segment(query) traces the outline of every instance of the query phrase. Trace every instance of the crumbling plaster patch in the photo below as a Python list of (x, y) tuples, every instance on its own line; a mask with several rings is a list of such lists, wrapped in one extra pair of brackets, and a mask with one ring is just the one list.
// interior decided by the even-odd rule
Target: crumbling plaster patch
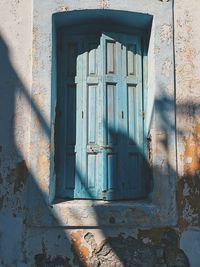
[(170, 75), (170, 72), (172, 63), (170, 59), (166, 59), (162, 66), (162, 73), (167, 79)]
[(172, 25), (167, 24), (163, 24), (161, 27), (160, 37), (162, 42), (167, 42), (165, 43), (169, 44), (171, 43), (173, 38)]
[(110, 5), (109, 0), (99, 0), (99, 7), (103, 9), (108, 8), (109, 8)]

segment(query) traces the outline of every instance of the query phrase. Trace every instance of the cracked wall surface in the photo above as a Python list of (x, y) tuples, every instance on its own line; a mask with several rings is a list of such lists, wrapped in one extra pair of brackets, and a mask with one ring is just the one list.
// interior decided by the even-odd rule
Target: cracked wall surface
[[(0, 266), (32, 266), (46, 267), (61, 266), (100, 266), (175, 267), (199, 267), (200, 261), (200, 144), (200, 37), (199, 29), (200, 19), (199, 15), (200, 7), (198, 0), (175, 0), (173, 9), (171, 0), (167, 1), (152, 0), (132, 1), (93, 0), (83, 1), (62, 0), (54, 1), (1, 0), (0, 5), (0, 151)], [(50, 90), (52, 81), (43, 77), (45, 72), (51, 73), (51, 38), (44, 32), (51, 31), (51, 25), (41, 24), (50, 18), (49, 12), (68, 12), (72, 10), (97, 9), (107, 10), (120, 8), (154, 15), (152, 35), (156, 38), (156, 43), (150, 43), (150, 50), (154, 52), (149, 57), (149, 69), (153, 68), (158, 75), (150, 79), (149, 86), (152, 90), (151, 95), (155, 94), (158, 98), (153, 98), (156, 103), (155, 115), (152, 119), (153, 125), (149, 133), (150, 161), (155, 179), (152, 202), (121, 205), (101, 203), (77, 203), (47, 204), (49, 188), (49, 175), (51, 167), (51, 130), (50, 126), (51, 100)], [(171, 110), (174, 102), (170, 100), (176, 97), (176, 144), (177, 158), (174, 158), (172, 126), (169, 122), (173, 121)], [(176, 202), (164, 202), (169, 196), (168, 192), (172, 192)], [(174, 22), (166, 18), (173, 11)], [(154, 93), (153, 86), (160, 81)], [(166, 110), (165, 116), (161, 117), (161, 111)], [(175, 85), (172, 77), (175, 70)], [(177, 220), (172, 218), (177, 213)], [(148, 109), (152, 110), (150, 101)], [(40, 10), (45, 11), (41, 16)], [(177, 176), (177, 183), (173, 183)], [(163, 205), (165, 209), (159, 209)]]
[(198, 203), (200, 199), (199, 184), (200, 155), (199, 146), (199, 119), (200, 111), (199, 107), (200, 95), (200, 82), (199, 78), (200, 70), (200, 48), (199, 39), (200, 35), (197, 26), (199, 22), (199, 9), (200, 7), (198, 1), (175, 1), (175, 35), (176, 69), (177, 119), (177, 152), (179, 179), (177, 185), (177, 200), (179, 217), (178, 224), (182, 233), (180, 243), (181, 241), (181, 247), (187, 252), (191, 266), (198, 266), (200, 261), (199, 246), (199, 225), (200, 212)]

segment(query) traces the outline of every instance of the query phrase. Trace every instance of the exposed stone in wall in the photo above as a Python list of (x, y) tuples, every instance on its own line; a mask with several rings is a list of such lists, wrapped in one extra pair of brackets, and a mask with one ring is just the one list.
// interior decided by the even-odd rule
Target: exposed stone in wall
[(176, 231), (169, 228), (160, 229), (140, 230), (137, 238), (123, 234), (112, 237), (108, 237), (99, 242), (95, 232), (85, 231), (81, 230), (73, 231), (71, 235), (71, 243), (74, 259), (69, 254), (69, 250), (66, 250), (65, 255), (61, 254), (52, 254), (47, 251), (47, 245), (49, 248), (49, 243), (42, 244), (42, 251), (34, 256), (35, 261), (33, 266), (40, 267), (51, 267), (55, 266), (64, 267), (78, 266), (83, 267), (190, 267), (187, 258), (182, 250), (178, 248), (179, 237)]
[(121, 234), (121, 235), (114, 237), (108, 237), (99, 244), (98, 245), (93, 233), (80, 231), (75, 232), (71, 235), (72, 239), (72, 247), (75, 257), (74, 262), (74, 266), (93, 267), (133, 267), (189, 267), (188, 261), (183, 251), (178, 248), (178, 236), (174, 230), (163, 228), (165, 229), (153, 229), (139, 232), (138, 239), (130, 236), (126, 237)]
[[(104, 267), (108, 266), (115, 267), (132, 266), (136, 266), (153, 267), (161, 260), (157, 257), (160, 252), (154, 247), (149, 246), (144, 244), (140, 241), (134, 238), (130, 237), (126, 238), (121, 236), (117, 237), (110, 237), (92, 252), (92, 256), (90, 259), (92, 266), (100, 266)], [(163, 251), (160, 253), (163, 254)]]

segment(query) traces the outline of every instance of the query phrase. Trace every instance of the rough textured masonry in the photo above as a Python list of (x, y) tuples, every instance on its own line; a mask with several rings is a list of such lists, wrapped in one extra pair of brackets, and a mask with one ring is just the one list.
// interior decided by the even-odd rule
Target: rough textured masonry
[[(5, 267), (15, 266), (20, 267), (30, 266), (47, 267), (55, 266), (112, 267), (200, 267), (200, 81), (200, 5), (199, 0), (123, 0), (53, 0), (0, 0), (0, 7), (0, 220), (0, 266)], [(145, 200), (111, 202), (83, 200), (61, 201), (55, 197), (56, 187), (54, 168), (56, 108), (56, 71), (55, 67), (56, 55), (55, 48), (57, 28), (64, 25), (69, 30), (71, 26), (83, 24), (90, 20), (107, 21), (111, 18), (113, 24), (121, 23), (123, 27), (150, 28), (148, 48), (145, 57), (146, 74), (144, 81), (144, 95), (146, 146), (149, 169), (152, 173), (151, 191)]]

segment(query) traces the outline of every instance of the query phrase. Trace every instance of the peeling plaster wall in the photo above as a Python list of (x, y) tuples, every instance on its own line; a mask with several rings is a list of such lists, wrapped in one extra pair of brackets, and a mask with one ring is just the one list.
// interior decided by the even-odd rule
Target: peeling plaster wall
[(32, 8), (31, 1), (21, 0), (14, 0), (8, 1), (2, 0), (0, 3), (0, 81), (0, 266), (23, 266), (25, 252), (24, 248), (25, 240), (25, 211), (27, 205), (25, 187), (26, 189), (28, 170), (28, 158), (30, 127), (30, 109), (31, 61), (31, 43), (32, 41), (31, 28)]
[(199, 1), (195, 0), (191, 1), (181, 1), (177, 0), (175, 3), (175, 39), (176, 61), (176, 83), (177, 105), (177, 146), (178, 156), (177, 154), (178, 164), (179, 180), (177, 186), (177, 198), (179, 218), (178, 224), (180, 229), (183, 233), (181, 236), (181, 247), (185, 250), (190, 262), (191, 266), (199, 267), (200, 262), (199, 245), (200, 241), (199, 237), (200, 217), (200, 147), (200, 64), (200, 34), (199, 30), (200, 16), (199, 18), (200, 6)]
[(176, 27), (175, 31), (176, 53), (176, 62), (177, 66), (176, 70), (177, 92), (177, 129), (178, 151), (178, 166), (180, 179), (178, 185), (178, 194), (180, 205), (180, 222), (184, 228), (188, 225), (199, 225), (200, 221), (200, 215), (198, 208), (195, 204), (199, 198), (200, 194), (199, 190), (200, 168), (200, 150), (199, 146), (200, 136), (200, 74), (200, 53), (199, 42), (200, 34), (197, 26), (200, 21), (199, 14), (199, 4), (196, 0), (189, 3), (186, 1), (177, 1), (176, 5), (175, 22)]
[[(156, 184), (151, 203), (130, 203), (125, 205), (98, 203), (79, 203), (55, 205), (48, 204), (49, 194), (50, 154), (52, 150), (50, 123), (50, 96), (51, 81), (43, 78), (45, 72), (51, 73), (51, 45), (50, 36), (43, 34), (51, 28), (50, 24), (41, 29), (42, 21), (47, 19), (49, 10), (56, 12), (67, 12), (73, 9), (108, 9), (124, 7), (128, 10), (131, 5), (128, 0), (124, 3), (110, 0), (80, 1), (61, 0), (55, 1), (34, 1), (34, 8), (31, 0), (1, 0), (0, 5), (0, 164), (0, 266), (40, 266), (101, 266), (182, 267), (186, 266), (199, 267), (200, 261), (199, 247), (200, 241), (200, 123), (200, 35), (199, 31), (200, 19), (200, 9), (199, 0), (174, 0), (174, 26), (167, 17), (171, 9), (171, 1), (148, 0), (134, 1), (135, 12), (155, 13), (165, 5), (165, 11), (162, 15), (164, 21), (155, 20), (158, 26), (151, 29), (159, 42), (150, 42), (150, 48), (154, 50), (149, 56), (149, 67), (160, 73), (159, 77), (150, 77), (149, 87), (153, 88), (159, 79), (163, 81), (158, 87), (160, 91), (152, 89), (151, 93), (158, 96), (157, 103), (158, 107), (153, 118), (148, 118), (148, 125), (153, 120), (150, 133), (152, 142), (151, 153)], [(167, 103), (164, 93), (173, 98), (174, 87), (173, 80), (173, 59), (160, 54), (165, 49), (167, 55), (175, 54), (176, 124), (177, 150), (177, 165), (174, 156), (172, 126), (166, 128), (159, 114), (160, 106), (168, 111), (163, 118), (167, 121), (172, 116), (169, 111), (173, 105)], [(176, 178), (176, 167), (179, 174), (175, 193), (170, 193), (177, 203), (164, 201), (168, 198), (167, 189), (173, 192)], [(152, 110), (155, 99), (151, 96), (148, 106), (148, 111)], [(44, 58), (44, 49), (49, 57)], [(41, 16), (38, 10), (45, 10)], [(173, 48), (173, 29), (175, 34)], [(176, 205), (178, 219), (176, 222)], [(154, 61), (160, 57), (161, 61)], [(162, 205), (167, 209), (160, 209)]]

